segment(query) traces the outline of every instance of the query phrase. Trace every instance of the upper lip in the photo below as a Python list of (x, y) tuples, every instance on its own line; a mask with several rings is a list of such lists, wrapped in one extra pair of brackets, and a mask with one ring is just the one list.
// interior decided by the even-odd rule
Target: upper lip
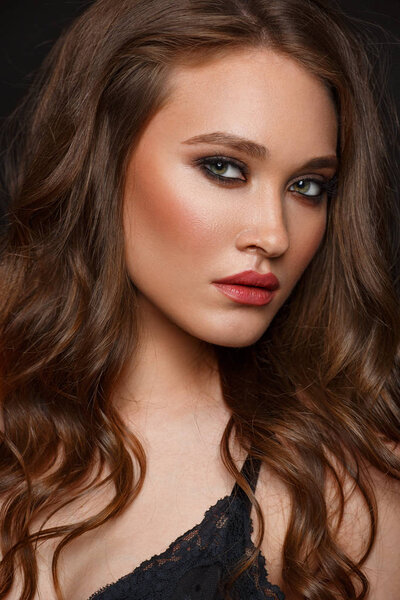
[(226, 283), (246, 285), (266, 288), (270, 290), (276, 290), (279, 286), (279, 280), (274, 274), (270, 272), (266, 274), (261, 274), (255, 271), (251, 270), (247, 270), (215, 281), (215, 283)]

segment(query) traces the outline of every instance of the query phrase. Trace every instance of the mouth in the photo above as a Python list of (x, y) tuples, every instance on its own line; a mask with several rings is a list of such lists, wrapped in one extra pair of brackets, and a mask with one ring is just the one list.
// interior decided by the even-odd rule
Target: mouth
[(272, 301), (276, 291), (279, 287), (279, 279), (272, 273), (263, 274), (253, 270), (248, 270), (214, 281), (213, 284), (219, 291), (232, 300), (237, 303), (258, 306), (265, 305)]
[(279, 279), (272, 273), (262, 274), (252, 270), (248, 270), (215, 281), (212, 283), (219, 284), (225, 284), (237, 286), (242, 286), (254, 288), (260, 288), (269, 291), (275, 291), (279, 286)]
[(227, 283), (213, 282), (213, 285), (222, 293), (237, 303), (258, 306), (269, 304), (275, 295), (275, 290), (267, 289), (266, 287)]

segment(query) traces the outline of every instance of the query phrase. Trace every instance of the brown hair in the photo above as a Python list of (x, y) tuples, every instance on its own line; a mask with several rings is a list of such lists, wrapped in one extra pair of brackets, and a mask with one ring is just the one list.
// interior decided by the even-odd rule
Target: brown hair
[[(0, 352), (3, 429), (0, 450), (1, 546), (0, 597), (10, 591), (18, 561), (24, 575), (22, 600), (32, 600), (38, 582), (34, 541), (64, 535), (54, 554), (52, 568), (57, 597), (62, 598), (56, 567), (60, 551), (70, 540), (120, 514), (138, 495), (145, 477), (146, 459), (140, 440), (125, 427), (110, 396), (136, 341), (135, 290), (125, 267), (121, 211), (126, 161), (151, 116), (168, 100), (170, 70), (179, 65), (194, 65), (235, 48), (271, 48), (300, 62), (330, 89), (338, 112), (340, 169), (337, 194), (329, 200), (326, 235), (311, 263), (264, 335), (254, 345), (244, 348), (216, 347), (224, 396), (232, 414), (221, 441), (221, 455), (225, 465), (254, 503), (261, 526), (254, 554), (244, 558), (226, 585), (225, 596), (230, 599), (234, 580), (256, 560), (265, 528), (260, 506), (231, 458), (228, 442), (232, 434), (251, 455), (258, 457), (286, 483), (293, 507), (283, 550), (283, 580), (288, 591), (310, 600), (365, 599), (369, 584), (361, 568), (374, 542), (377, 511), (364, 464), (371, 464), (389, 477), (400, 479), (400, 460), (386, 442), (400, 442), (399, 345), (400, 318), (393, 273), (393, 231), (394, 197), (389, 185), (389, 166), (384, 132), (372, 83), (374, 74), (360, 32), (329, 3), (318, 0), (96, 0), (60, 38), (42, 66), (23, 105), (10, 122), (4, 177), (11, 201), (1, 242)], [(344, 498), (338, 464), (356, 484), (370, 514), (370, 537), (362, 559), (356, 565), (338, 545), (330, 508), (323, 493), (328, 476), (336, 481), (338, 521), (343, 513)], [(30, 533), (30, 522), (44, 511), (53, 512), (110, 480), (115, 486), (115, 497), (99, 514), (77, 523)], [(109, 478), (88, 480), (96, 458), (111, 469)], [(140, 463), (136, 475), (128, 447)]]

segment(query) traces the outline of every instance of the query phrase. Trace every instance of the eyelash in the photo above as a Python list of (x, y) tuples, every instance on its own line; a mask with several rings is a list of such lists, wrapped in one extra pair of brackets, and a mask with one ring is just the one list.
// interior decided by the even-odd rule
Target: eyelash
[[(214, 165), (220, 162), (233, 166), (239, 169), (245, 177), (249, 174), (249, 169), (242, 163), (234, 159), (221, 156), (213, 156), (211, 157), (204, 157), (195, 161), (195, 164), (201, 168), (205, 175), (214, 180), (218, 181), (223, 185), (230, 186), (234, 183), (239, 182), (245, 183), (247, 179), (244, 180), (239, 178), (225, 177), (214, 173), (204, 165)], [(291, 184), (291, 186), (302, 181), (316, 183), (321, 187), (321, 193), (313, 196), (297, 192), (293, 192), (309, 200), (315, 204), (321, 203), (326, 192), (329, 198), (332, 198), (336, 192), (337, 188), (337, 174), (329, 180), (322, 180), (309, 177), (304, 177), (300, 178)]]

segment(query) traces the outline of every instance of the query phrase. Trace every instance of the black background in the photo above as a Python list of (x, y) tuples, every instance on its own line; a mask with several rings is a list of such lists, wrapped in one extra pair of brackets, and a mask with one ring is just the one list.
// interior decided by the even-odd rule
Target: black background
[[(0, 123), (14, 108), (29, 85), (33, 73), (49, 50), (61, 31), (90, 4), (90, 0), (0, 0)], [(400, 114), (400, 0), (334, 0), (350, 15), (380, 26), (393, 37), (388, 37), (381, 31), (373, 26), (377, 42), (373, 51), (374, 55), (384, 50), (389, 55), (388, 90), (394, 97)]]

